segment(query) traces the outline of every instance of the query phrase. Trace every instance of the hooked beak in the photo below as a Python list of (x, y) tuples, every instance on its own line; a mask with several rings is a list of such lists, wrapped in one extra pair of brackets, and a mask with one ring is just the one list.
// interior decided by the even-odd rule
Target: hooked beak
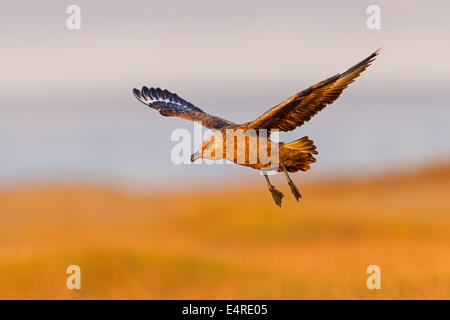
[(199, 159), (202, 158), (202, 154), (201, 153), (197, 151), (196, 153), (195, 151), (195, 153), (191, 155), (191, 162), (194, 162)]

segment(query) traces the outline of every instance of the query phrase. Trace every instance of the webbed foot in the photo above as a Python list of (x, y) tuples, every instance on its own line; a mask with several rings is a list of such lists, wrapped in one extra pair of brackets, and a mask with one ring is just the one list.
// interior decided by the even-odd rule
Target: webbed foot
[(302, 198), (302, 196), (298, 189), (294, 183), (293, 181), (288, 181), (288, 183), (290, 187), (293, 194), (297, 201), (299, 201), (300, 198)]
[(273, 186), (268, 190), (270, 191), (275, 202), (279, 207), (281, 207), (282, 199), (284, 196), (285, 195), (274, 187)]

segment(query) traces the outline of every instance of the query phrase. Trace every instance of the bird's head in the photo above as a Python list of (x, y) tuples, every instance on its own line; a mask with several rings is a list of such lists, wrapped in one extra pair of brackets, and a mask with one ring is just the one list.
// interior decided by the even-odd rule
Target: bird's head
[(212, 136), (207, 140), (203, 142), (198, 151), (191, 155), (191, 163), (199, 159), (204, 158), (215, 160), (219, 160), (222, 159), (223, 151), (222, 153), (223, 144), (223, 140), (220, 133)]

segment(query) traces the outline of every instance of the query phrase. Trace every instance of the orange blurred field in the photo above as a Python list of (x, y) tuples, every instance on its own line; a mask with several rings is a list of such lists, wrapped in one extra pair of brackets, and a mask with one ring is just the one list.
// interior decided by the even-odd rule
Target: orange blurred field
[[(172, 192), (166, 190), (158, 194), (89, 187), (17, 188), (0, 190), (0, 298), (57, 299), (288, 299), (316, 298), (321, 299), (450, 299), (450, 166), (440, 166), (416, 172), (351, 181), (338, 180), (301, 184), (301, 175), (294, 176), (305, 198), (299, 203), (295, 202), (281, 176), (273, 180), (286, 195), (282, 210), (276, 207), (263, 181), (258, 185), (233, 188), (229, 186), (213, 190), (184, 191), (182, 185)], [(82, 271), (82, 289), (70, 291), (65, 286), (67, 265), (78, 264)], [(367, 290), (366, 285), (366, 267), (372, 264), (381, 266), (381, 290)]]

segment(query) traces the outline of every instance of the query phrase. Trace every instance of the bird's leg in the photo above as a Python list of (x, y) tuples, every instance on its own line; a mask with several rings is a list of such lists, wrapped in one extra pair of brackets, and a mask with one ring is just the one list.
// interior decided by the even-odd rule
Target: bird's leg
[(301, 194), (296, 186), (289, 176), (285, 165), (281, 161), (281, 165), (283, 169), (289, 185), (293, 194), (297, 201), (301, 198), (302, 198)]
[(280, 207), (281, 207), (282, 199), (284, 195), (283, 194), (283, 193), (276, 189), (276, 187), (271, 184), (267, 174), (265, 173), (263, 173), (264, 176), (268, 185), (269, 189), (276, 204)]

